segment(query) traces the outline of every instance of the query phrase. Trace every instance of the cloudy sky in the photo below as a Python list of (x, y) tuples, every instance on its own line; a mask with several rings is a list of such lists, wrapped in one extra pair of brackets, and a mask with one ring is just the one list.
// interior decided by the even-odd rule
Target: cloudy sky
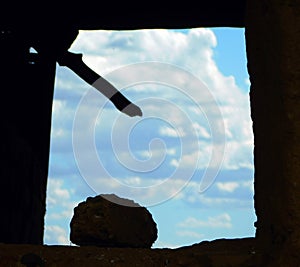
[(243, 29), (214, 28), (210, 29), (197, 28), (184, 30), (96, 31), (81, 31), (69, 51), (82, 54), (85, 63), (115, 86), (125, 95), (142, 109), (144, 116), (131, 118), (120, 112), (99, 92), (87, 84), (67, 68), (57, 65), (52, 127), (45, 238), (45, 244), (69, 244), (69, 225), (75, 206), (89, 196), (111, 193), (130, 199), (148, 208), (158, 226), (158, 239), (153, 247), (177, 247), (214, 239), (254, 236), (255, 230), (253, 224), (256, 219), (253, 207), (253, 137), (249, 106), (249, 81), (247, 72)]

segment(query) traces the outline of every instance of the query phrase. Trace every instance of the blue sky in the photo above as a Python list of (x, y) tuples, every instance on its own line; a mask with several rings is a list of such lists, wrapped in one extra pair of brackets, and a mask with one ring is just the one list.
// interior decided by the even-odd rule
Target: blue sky
[[(45, 237), (45, 244), (69, 244), (69, 225), (75, 206), (89, 196), (110, 193), (132, 199), (148, 208), (157, 224), (159, 237), (153, 247), (178, 247), (215, 239), (254, 236), (255, 230), (253, 225), (256, 219), (253, 204), (253, 137), (249, 106), (249, 82), (246, 64), (244, 29), (215, 28), (211, 29), (198, 28), (187, 30), (97, 31), (81, 32), (69, 51), (84, 54), (83, 61), (106, 78), (143, 109), (143, 118), (130, 118), (116, 110), (100, 93), (93, 89), (67, 68), (57, 66), (53, 112)], [(201, 181), (205, 190), (200, 190)]]

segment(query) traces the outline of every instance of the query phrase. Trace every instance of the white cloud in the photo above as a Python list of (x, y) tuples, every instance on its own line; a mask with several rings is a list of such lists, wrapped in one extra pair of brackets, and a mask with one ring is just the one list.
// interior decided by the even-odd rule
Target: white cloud
[[(208, 190), (199, 194), (200, 184), (202, 177), (197, 175), (191, 179), (178, 175), (178, 177), (162, 178), (144, 178), (142, 176), (114, 177), (108, 177), (108, 176), (88, 178), (86, 181), (96, 194), (107, 193), (114, 193), (122, 197), (131, 199), (144, 206), (151, 206), (161, 204), (170, 199), (184, 201), (187, 205), (191, 205), (195, 207), (200, 207), (212, 209), (217, 208), (224, 208), (229, 206), (233, 209), (242, 207), (245, 208), (251, 208), (253, 204), (253, 199), (250, 197), (245, 199), (240, 196), (234, 194), (238, 188), (244, 188), (249, 190), (249, 192), (253, 192), (253, 181), (249, 180), (242, 180), (238, 182), (219, 182), (217, 179)], [(232, 193), (232, 194), (224, 196), (217, 195), (220, 191)], [(70, 214), (72, 210), (70, 206)]]
[(53, 101), (52, 108), (52, 112), (54, 115), (58, 115), (59, 114), (64, 110), (66, 105), (66, 101), (55, 99)]
[[(212, 145), (212, 136), (211, 121), (207, 121), (207, 115), (219, 126), (223, 119), (225, 126), (226, 149), (221, 170), (237, 170), (241, 168), (253, 169), (253, 160), (252, 156), (253, 142), (252, 124), (249, 111), (249, 96), (238, 88), (232, 76), (226, 77), (219, 70), (214, 58), (214, 47), (218, 44), (215, 35), (208, 29), (192, 29), (185, 32), (161, 30), (131, 31), (81, 31), (79, 36), (72, 46), (71, 51), (83, 53), (85, 62), (101, 75), (111, 78), (110, 72), (133, 63), (154, 61), (175, 65), (203, 81), (216, 101), (218, 109), (213, 105), (205, 90), (200, 90), (197, 84), (189, 79), (190, 76), (180, 72), (169, 76), (169, 84), (179, 84), (184, 93), (178, 89), (155, 83), (156, 78), (168, 73), (162, 66), (152, 69), (142, 68), (134, 72), (119, 72), (120, 75), (112, 80), (115, 86), (125, 81), (130, 85), (123, 93), (142, 104), (145, 120), (150, 116), (163, 119), (170, 123), (165, 127), (156, 127), (152, 120), (147, 123), (152, 126), (146, 129), (141, 137), (133, 141), (138, 143), (144, 136), (153, 135), (153, 139), (161, 134), (166, 142), (180, 139), (185, 150), (181, 157), (178, 147), (172, 144), (166, 148), (140, 147), (134, 154), (147, 158), (151, 156), (155, 165), (166, 153), (167, 163), (171, 169), (179, 167), (184, 170), (204, 170), (210, 162), (213, 145), (221, 147), (218, 143)], [(87, 145), (88, 131), (96, 129), (97, 135), (92, 140), (93, 146), (101, 144), (98, 156), (105, 162), (111, 163), (107, 153), (111, 139), (109, 124), (120, 113), (109, 106), (104, 108), (105, 114), (96, 118), (106, 98), (99, 94), (83, 105), (83, 115), (79, 123), (78, 131), (80, 152), (90, 176), (83, 177), (96, 193), (113, 193), (136, 200), (139, 204), (159, 203), (171, 197), (184, 200), (187, 204), (213, 208), (217, 207), (247, 205), (253, 200), (244, 201), (234, 197), (228, 198), (198, 193), (200, 182), (197, 177), (188, 184), (190, 194), (180, 189), (188, 182), (182, 172), (173, 177), (170, 183), (164, 183), (165, 173), (159, 173), (153, 178), (145, 177), (142, 172), (134, 172), (130, 174), (121, 171), (115, 175), (115, 179), (100, 173), (95, 165), (99, 163)], [(89, 86), (73, 73), (65, 68), (58, 67), (56, 86), (60, 93), (60, 97), (54, 100), (53, 117), (52, 142), (57, 142), (60, 148), (72, 139), (72, 128), (78, 99), (74, 100), (74, 96), (83, 96)], [(52, 207), (56, 206), (58, 210), (53, 210), (49, 220), (61, 220), (70, 216), (74, 205), (72, 201), (72, 189), (66, 187), (60, 179), (53, 180), (49, 179), (48, 205)], [(234, 192), (243, 187), (253, 191), (253, 181), (237, 182), (217, 182), (214, 187), (225, 192)], [(126, 124), (133, 119), (120, 116), (116, 138), (124, 140)], [(224, 215), (220, 217), (204, 220), (194, 219), (202, 225), (218, 225), (213, 219), (218, 219), (228, 226), (230, 222)], [(118, 148), (120, 159), (127, 158), (128, 166), (132, 163), (128, 157), (128, 142)], [(134, 85), (134, 81), (144, 77), (150, 77), (145, 84)], [(153, 98), (170, 101), (169, 103), (154, 101)], [(187, 96), (193, 96), (196, 103), (190, 101)], [(197, 134), (200, 140), (197, 145), (194, 138)], [(134, 187), (147, 187), (147, 190), (138, 190)], [(140, 160), (134, 167), (145, 164)], [(59, 206), (61, 199), (66, 204)], [(219, 108), (222, 118), (217, 112)], [(57, 223), (51, 221), (51, 226)], [(186, 235), (192, 234), (185, 231)]]
[(235, 191), (239, 186), (239, 183), (235, 182), (217, 182), (216, 185), (220, 191), (228, 192), (231, 193)]
[(55, 128), (52, 132), (52, 138), (61, 138), (67, 135), (67, 133), (65, 129), (63, 128)]
[(52, 205), (56, 205), (57, 204), (62, 202), (60, 201), (65, 201), (70, 199), (70, 193), (68, 189), (62, 188), (64, 182), (62, 181), (64, 180), (54, 179), (50, 179), (52, 178), (48, 179), (47, 192), (47, 198), (48, 204)]
[(47, 194), (47, 207), (45, 219), (45, 231), (44, 240), (45, 244), (52, 245), (70, 245), (69, 235), (70, 229), (70, 223), (74, 213), (74, 209), (82, 200), (82, 196), (75, 196), (76, 179), (80, 179), (80, 177), (72, 176), (72, 180), (74, 179), (75, 184), (70, 183), (66, 180), (59, 178), (55, 178), (51, 177), (48, 179)]
[(177, 244), (177, 245), (175, 244), (162, 241), (159, 239), (157, 239), (153, 245), (152, 248), (167, 248), (174, 249), (182, 246), (180, 245), (182, 244)]
[(142, 179), (140, 177), (136, 176), (134, 177), (130, 177), (126, 178), (124, 182), (129, 186), (134, 186), (132, 187), (141, 186), (142, 182)]
[(139, 177), (128, 177), (123, 179), (119, 179), (103, 177), (102, 178), (98, 177), (98, 178), (92, 181), (88, 181), (91, 186), (95, 192), (99, 193), (105, 193), (112, 192), (118, 196), (126, 198), (131, 199), (144, 206), (151, 206), (159, 204), (171, 198), (179, 199), (183, 196), (181, 191), (184, 187), (188, 181), (180, 179), (142, 179)]
[(234, 140), (229, 140), (226, 142), (225, 155), (223, 161), (223, 168), (229, 170), (236, 170), (242, 168), (254, 169), (253, 157), (253, 153), (252, 142), (250, 145), (247, 141), (243, 142), (241, 142)]
[(188, 228), (200, 228), (204, 227), (217, 228), (230, 228), (232, 227), (231, 218), (229, 214), (225, 213), (212, 217), (208, 217), (208, 219), (207, 220), (203, 220), (192, 217), (188, 217), (187, 219), (182, 222), (178, 224), (178, 226)]
[(180, 167), (185, 169), (188, 168), (193, 168), (197, 169), (202, 168), (206, 166), (207, 162), (205, 162), (205, 164), (199, 166), (197, 162), (198, 161), (200, 156), (202, 153), (199, 151), (191, 151), (190, 154), (186, 154), (181, 156), (180, 159), (172, 159), (171, 163), (170, 164), (175, 167), (178, 168)]
[(174, 137), (184, 137), (186, 135), (183, 129), (182, 128), (176, 129), (164, 126), (165, 127), (160, 127), (159, 132), (159, 134), (163, 136)]
[(47, 219), (52, 220), (70, 220), (72, 218), (73, 214), (73, 208), (74, 208), (76, 204), (70, 209), (64, 210), (62, 210), (61, 212), (57, 212), (49, 213), (51, 214), (47, 215)]
[(50, 245), (53, 244), (66, 245), (70, 245), (70, 243), (68, 235), (65, 229), (57, 225), (46, 225), (45, 234), (45, 243)]
[[(72, 200), (73, 188), (65, 188), (64, 181), (61, 179), (48, 178), (47, 195), (47, 210), (45, 218), (46, 222), (46, 225), (54, 225), (49, 228), (48, 231), (56, 231), (56, 233), (60, 233), (62, 237), (63, 234), (59, 227), (56, 227), (57, 224), (62, 225), (60, 224), (68, 225), (72, 218), (73, 214), (74, 207), (76, 207), (78, 203)], [(65, 228), (60, 228), (63, 229)]]
[(237, 197), (225, 197), (211, 196), (207, 196), (198, 194), (194, 194), (183, 197), (187, 203), (195, 205), (201, 205), (202, 207), (214, 209), (219, 208), (224, 208), (229, 206), (233, 209), (240, 208), (240, 207), (245, 208), (253, 208), (253, 200), (251, 199), (240, 199)]
[[(177, 149), (175, 148), (170, 148), (162, 147), (162, 149), (154, 149), (152, 148), (148, 150), (144, 150), (136, 152), (135, 150), (135, 152), (143, 158), (148, 160), (149, 159), (153, 157), (162, 158), (162, 154), (163, 156), (164, 154), (173, 156), (176, 155), (177, 151)], [(123, 155), (124, 157), (128, 157), (128, 153), (127, 155)]]
[(243, 186), (247, 188), (252, 192), (254, 193), (254, 184), (253, 180), (249, 180), (251, 181), (246, 181), (242, 183), (242, 187)]
[(192, 124), (194, 125), (193, 126), (197, 132), (200, 138), (204, 138), (207, 139), (211, 138), (211, 136), (206, 129), (206, 128), (200, 125), (198, 125), (200, 124), (196, 122)]
[(58, 66), (57, 69), (57, 74), (58, 74), (55, 78), (55, 87), (58, 88), (66, 93), (73, 95), (79, 94), (84, 92), (90, 86), (87, 84), (79, 77), (72, 71), (66, 67), (62, 67)]
[(246, 79), (244, 80), (246, 85), (250, 86), (251, 84), (249, 77), (246, 77), (248, 78), (244, 78)]
[[(103, 71), (109, 66), (117, 65), (121, 62), (128, 58), (133, 62), (148, 60), (170, 61), (174, 58), (181, 60), (186, 60), (190, 58), (194, 55), (197, 56), (201, 55), (199, 61), (204, 58), (210, 57), (208, 50), (202, 48), (213, 47), (216, 45), (216, 39), (214, 34), (210, 30), (201, 28), (202, 29), (192, 29), (187, 34), (177, 31), (170, 31), (162, 29), (157, 30), (135, 31), (125, 31), (121, 32), (113, 31), (81, 31), (77, 39), (70, 49), (75, 52), (83, 52), (84, 54), (93, 55), (103, 58), (100, 62), (94, 65), (96, 69)], [(86, 63), (92, 63), (91, 61)]]
[[(253, 146), (253, 136), (249, 111), (249, 96), (241, 91), (237, 86), (233, 76), (226, 77), (219, 70), (213, 58), (213, 48), (218, 44), (215, 35), (208, 29), (190, 29), (185, 33), (179, 31), (157, 30), (133, 31), (82, 31), (72, 46), (71, 51), (83, 53), (85, 62), (93, 69), (103, 75), (119, 67), (138, 62), (154, 60), (160, 62), (173, 64), (187, 70), (200, 79), (204, 81), (215, 98), (223, 115), (224, 122), (227, 141), (227, 148), (223, 162), (222, 168), (231, 170), (243, 167), (253, 168), (252, 150)], [(158, 133), (168, 138), (173, 137), (190, 137), (192, 127), (200, 137), (207, 140), (211, 138), (211, 134), (207, 127), (194, 116), (188, 113), (189, 121), (176, 109), (169, 110), (163, 111), (163, 105), (151, 105), (150, 101), (144, 103), (145, 117), (148, 113), (160, 118), (162, 116), (176, 128), (166, 127), (160, 127)], [(192, 106), (186, 106), (179, 101), (184, 99), (184, 95), (176, 95), (177, 90), (161, 90), (156, 93), (146, 89), (154, 87), (158, 90), (159, 86), (155, 84), (148, 86), (141, 85), (137, 86), (146, 90), (147, 97), (157, 97), (172, 101), (177, 106), (181, 105), (185, 111), (192, 110)], [(187, 93), (195, 96), (201, 107), (208, 97), (182, 75), (172, 75), (170, 83), (177, 81), (182, 84), (182, 88), (191, 88)], [(86, 112), (81, 128), (83, 132), (89, 127), (96, 123), (89, 120), (97, 110), (97, 100), (86, 107)], [(198, 168), (203, 168), (207, 167), (212, 150), (211, 143), (202, 143), (200, 160)], [(196, 155), (195, 149), (199, 150), (195, 145), (194, 141), (189, 142), (190, 151), (184, 154), (180, 164), (188, 168), (192, 165)], [(121, 74), (117, 79), (132, 81), (139, 79), (145, 75), (149, 76), (149, 69), (142, 68), (138, 71)], [(166, 69), (151, 69), (153, 80), (166, 72)], [(63, 129), (59, 128), (53, 131), (54, 136), (58, 137), (64, 133)], [(179, 158), (174, 158), (169, 166), (179, 166)], [(134, 92), (136, 99), (142, 90), (131, 90), (129, 87), (128, 92)], [(59, 85), (63, 86), (63, 76), (57, 80)], [(207, 105), (207, 111), (214, 113)], [(203, 109), (198, 116), (199, 119), (203, 114)], [(98, 127), (104, 127), (105, 121)], [(85, 137), (82, 135), (82, 145)], [(94, 106), (93, 112), (89, 112)], [(125, 122), (125, 119), (117, 122)], [(66, 84), (66, 87), (73, 87)]]
[(194, 238), (199, 239), (204, 237), (204, 234), (200, 234), (200, 233), (194, 231), (182, 230), (183, 231), (178, 231), (177, 230), (176, 235), (182, 237)]
[[(52, 110), (52, 119), (51, 138), (52, 148), (55, 148), (59, 146), (62, 147), (66, 145), (64, 144), (70, 143), (71, 139), (71, 133), (72, 129), (71, 127), (75, 112), (74, 108), (71, 105), (67, 100), (58, 99), (54, 99), (53, 101)], [(62, 148), (60, 152), (64, 152)], [(70, 102), (72, 101), (71, 97)]]

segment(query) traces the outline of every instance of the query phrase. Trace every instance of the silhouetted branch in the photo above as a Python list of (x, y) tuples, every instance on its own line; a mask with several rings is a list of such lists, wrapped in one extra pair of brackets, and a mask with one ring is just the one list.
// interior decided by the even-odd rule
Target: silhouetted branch
[(142, 116), (142, 112), (141, 109), (130, 101), (123, 95), (110, 83), (91, 69), (82, 61), (82, 54), (76, 54), (68, 51), (58, 58), (58, 63), (62, 66), (67, 66), (86, 82), (91, 85), (109, 99), (115, 105), (117, 109), (126, 114), (132, 117), (135, 116)]

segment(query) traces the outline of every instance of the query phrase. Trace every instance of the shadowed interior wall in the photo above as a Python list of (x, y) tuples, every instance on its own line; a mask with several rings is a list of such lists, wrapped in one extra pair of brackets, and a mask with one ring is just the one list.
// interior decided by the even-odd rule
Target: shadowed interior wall
[(255, 208), (258, 219), (256, 235), (259, 243), (266, 250), (267, 254), (277, 262), (270, 266), (298, 266), (299, 262), (300, 234), (300, 131), (300, 61), (299, 57), (300, 53), (300, 5), (299, 1), (287, 1), (275, 0), (269, 1), (253, 0), (248, 2), (246, 26), (246, 39), (248, 63), (251, 85), (250, 95), (254, 134), (255, 186)]
[(0, 209), (1, 213), (0, 226), (0, 243), (24, 243), (41, 244), (43, 240), (46, 192), (51, 121), (52, 104), (55, 69), (55, 61), (39, 56), (30, 59), (28, 44), (14, 33), (9, 31), (0, 32), (1, 66), (1, 103), (0, 108), (2, 141), (0, 145), (1, 153), (0, 184)]
[[(300, 1), (267, 0), (250, 0), (247, 7), (246, 36), (248, 67), (251, 83), (251, 111), (255, 142), (254, 156), (255, 164), (255, 207), (258, 219), (257, 224), (257, 241), (266, 252), (265, 266), (295, 266), (299, 263), (300, 233), (300, 184), (299, 180), (300, 166), (300, 109), (299, 105), (300, 93), (300, 64), (299, 60), (300, 10)], [(28, 45), (14, 37), (19, 27), (12, 16), (8, 19), (4, 30), (12, 30), (13, 35), (1, 34), (1, 92), (2, 96), (1, 115), (5, 143), (1, 143), (1, 194), (0, 209), (2, 213), (0, 225), (0, 242), (15, 243), (42, 243), (48, 161), (51, 113), (55, 63), (52, 59), (41, 59), (31, 66), (28, 62)], [(217, 26), (243, 26), (243, 16), (230, 16), (242, 11), (238, 8), (235, 12), (218, 9), (223, 1), (216, 1), (207, 9), (182, 10), (182, 13), (144, 13), (127, 13), (120, 18), (117, 13), (104, 12), (102, 17), (83, 12), (82, 17), (79, 10), (73, 10), (76, 16), (71, 18), (71, 26), (80, 29), (106, 29), (149, 28), (153, 27), (170, 28)], [(239, 6), (236, 1), (225, 1), (230, 7)], [(23, 25), (19, 25), (21, 30), (29, 30)], [(65, 20), (52, 24), (57, 26)], [(37, 25), (32, 20), (28, 25)], [(156, 11), (152, 5), (149, 10)], [(9, 41), (3, 39), (12, 37)], [(42, 23), (36, 27), (43, 27)]]
[[(109, 1), (96, 4), (90, 1), (66, 7), (55, 2), (46, 2), (39, 5), (31, 5), (26, 1), (17, 4), (12, 1), (5, 1), (1, 4), (0, 29), (0, 35), (1, 97), (2, 101), (0, 109), (2, 129), (5, 141), (0, 144), (1, 152), (0, 191), (0, 209), (2, 213), (0, 221), (0, 243), (30, 243), (41, 244), (43, 240), (43, 235), (48, 164), (51, 121), (51, 111), (53, 94), (55, 67), (53, 48), (59, 46), (60, 42), (65, 43), (68, 38), (69, 34), (80, 29), (112, 29), (116, 30), (154, 28), (179, 28), (223, 26), (232, 27), (243, 27), (245, 1), (237, 0), (224, 1), (216, 0), (201, 3), (201, 8), (195, 8), (193, 3), (183, 5), (161, 6), (159, 2), (151, 2), (151, 4), (137, 5), (133, 2), (121, 2), (117, 4)], [(29, 47), (34, 44), (41, 49), (35, 59), (29, 59)]]

